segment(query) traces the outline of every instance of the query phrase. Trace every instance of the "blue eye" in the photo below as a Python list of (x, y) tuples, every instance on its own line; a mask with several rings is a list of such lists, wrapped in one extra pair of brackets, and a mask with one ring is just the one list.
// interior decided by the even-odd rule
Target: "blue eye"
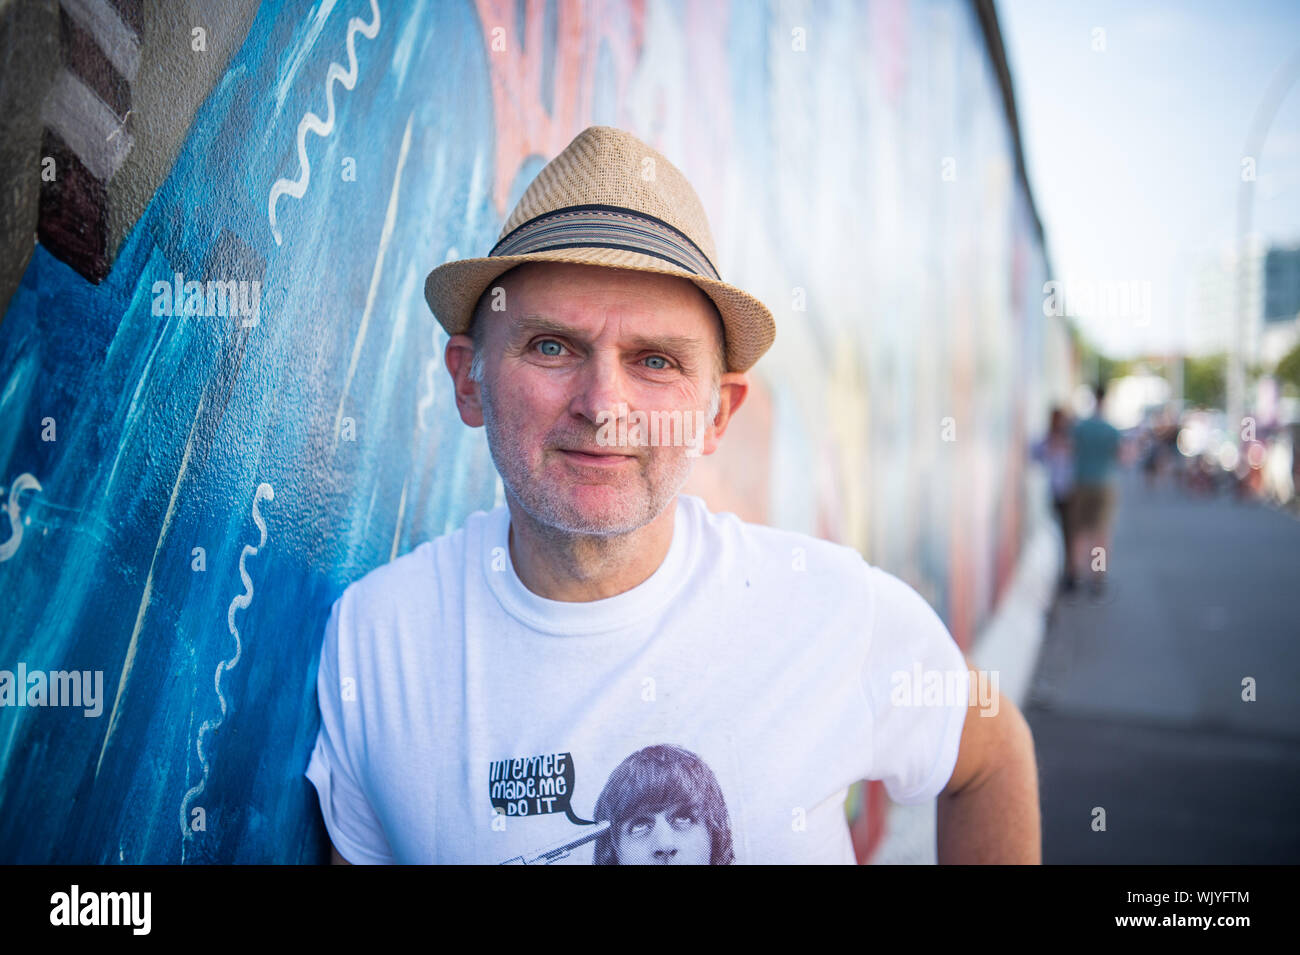
[(660, 362), (661, 364), (649, 366), (657, 370), (662, 370), (667, 368), (668, 366), (666, 359), (661, 356), (652, 356), (646, 359), (649, 362)]
[(538, 346), (542, 349), (542, 353), (550, 357), (556, 357), (561, 353), (563, 346), (555, 340), (545, 340), (538, 343)]

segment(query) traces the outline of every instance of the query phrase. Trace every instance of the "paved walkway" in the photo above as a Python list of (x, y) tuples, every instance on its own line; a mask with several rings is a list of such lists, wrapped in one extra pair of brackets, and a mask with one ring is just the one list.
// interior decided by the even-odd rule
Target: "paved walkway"
[[(1133, 475), (1122, 477), (1107, 592), (1100, 599), (1084, 593), (1062, 597), (1053, 611), (1024, 710), (1035, 736), (1039, 764), (1045, 863), (1300, 863), (1300, 520), (1259, 505), (1222, 499), (1189, 498), (1170, 488), (1148, 489)], [(1242, 680), (1255, 679), (1256, 702), (1242, 701)], [(1093, 831), (1094, 807), (1105, 809), (1106, 832)]]

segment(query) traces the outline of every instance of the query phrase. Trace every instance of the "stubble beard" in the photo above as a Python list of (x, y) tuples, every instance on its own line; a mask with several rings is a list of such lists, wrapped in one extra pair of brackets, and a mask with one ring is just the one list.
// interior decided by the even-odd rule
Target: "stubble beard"
[[(552, 529), (567, 536), (617, 537), (639, 529), (654, 520), (677, 495), (689, 476), (692, 460), (681, 452), (667, 458), (668, 468), (656, 471), (653, 463), (648, 469), (643, 466), (623, 480), (616, 506), (594, 515), (584, 511), (566, 496), (566, 492), (529, 473), (529, 455), (512, 429), (502, 428), (489, 390), (484, 381), (479, 381), (481, 404), (490, 453), (508, 496), (514, 499), (539, 527)], [(663, 451), (647, 448), (649, 456)]]

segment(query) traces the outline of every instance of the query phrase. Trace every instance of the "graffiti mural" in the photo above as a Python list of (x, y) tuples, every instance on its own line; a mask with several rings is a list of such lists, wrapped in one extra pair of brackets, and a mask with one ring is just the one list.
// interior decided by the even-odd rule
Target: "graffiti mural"
[[(32, 704), (0, 708), (0, 862), (322, 862), (329, 854), (313, 790), (302, 774), (317, 730), (314, 666), (330, 605), (348, 583), (501, 499), (482, 432), (460, 424), (441, 359), (445, 336), (423, 302), (423, 277), (438, 262), (487, 252), (516, 199), (543, 164), (589, 124), (621, 125), (669, 156), (695, 184), (712, 222), (723, 275), (767, 301), (778, 319), (777, 343), (755, 369), (751, 395), (718, 455), (701, 462), (689, 487), (717, 509), (850, 544), (927, 595), (964, 647), (992, 611), (1027, 529), (1020, 445), (1045, 414), (1060, 347), (1038, 304), (1047, 260), (975, 8), (963, 1), (806, 3), (343, 0), (204, 5), (65, 0), (0, 21), (7, 45), (28, 36), (53, 53), (52, 65), (32, 81), (30, 109), (13, 111), (3, 174), (26, 198), (0, 220), (12, 275), (0, 325), (0, 669), (103, 674), (99, 709)], [(862, 857), (880, 835), (883, 810), (877, 788), (850, 794)]]

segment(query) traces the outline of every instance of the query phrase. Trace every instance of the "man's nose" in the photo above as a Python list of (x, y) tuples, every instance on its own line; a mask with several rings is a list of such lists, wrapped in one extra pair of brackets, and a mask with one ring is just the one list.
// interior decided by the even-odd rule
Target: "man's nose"
[(653, 839), (654, 853), (656, 857), (669, 858), (674, 857), (678, 850), (676, 843), (676, 834), (667, 821), (661, 817), (656, 820), (653, 833)]
[(601, 425), (606, 419), (600, 417), (601, 413), (613, 414), (616, 418), (626, 413), (626, 396), (623, 369), (615, 356), (593, 354), (583, 365), (578, 377), (577, 388), (570, 405), (570, 412), (586, 418), (594, 424)]

